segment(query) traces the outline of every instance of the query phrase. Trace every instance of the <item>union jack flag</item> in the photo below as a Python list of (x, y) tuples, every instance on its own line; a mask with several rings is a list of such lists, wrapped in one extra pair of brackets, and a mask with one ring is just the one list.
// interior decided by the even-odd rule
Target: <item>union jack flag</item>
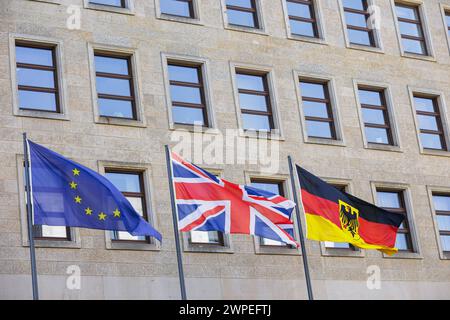
[(281, 196), (252, 187), (234, 184), (218, 177), (195, 165), (184, 160), (172, 151), (171, 157), (173, 172), (173, 180), (176, 197), (179, 225), (179, 230), (183, 232), (195, 231), (218, 231), (228, 234), (249, 234), (286, 243), (298, 247), (298, 243), (293, 239), (293, 224), (291, 220), (291, 216), (295, 203)]

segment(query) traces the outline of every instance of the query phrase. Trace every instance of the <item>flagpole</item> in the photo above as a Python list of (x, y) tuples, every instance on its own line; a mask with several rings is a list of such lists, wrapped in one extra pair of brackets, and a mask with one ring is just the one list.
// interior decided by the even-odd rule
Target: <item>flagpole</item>
[(292, 160), (291, 156), (288, 156), (289, 168), (292, 187), (293, 193), (294, 201), (296, 205), (295, 209), (296, 213), (296, 217), (299, 233), (300, 242), (302, 255), (306, 282), (308, 295), (309, 300), (314, 300), (309, 269), (306, 249), (301, 220), (300, 213), (299, 203), (297, 193), (294, 176)]
[(31, 196), (30, 168), (29, 157), (29, 153), (26, 133), (23, 133), (24, 154), (25, 174), (25, 179), (27, 199), (27, 206), (26, 204), (27, 216), (28, 233), (30, 252), (31, 270), (32, 286), (33, 300), (39, 300), (38, 284), (37, 279), (36, 259), (35, 254), (35, 246), (34, 242), (33, 227)]
[(169, 188), (170, 192), (173, 222), (175, 241), (177, 256), (178, 270), (180, 286), (182, 300), (187, 300), (186, 293), (185, 281), (184, 276), (183, 265), (181, 252), (180, 241), (178, 226), (178, 220), (175, 199), (173, 180), (172, 165), (170, 151), (168, 145), (165, 145), (166, 158), (167, 162), (167, 167), (169, 182)]

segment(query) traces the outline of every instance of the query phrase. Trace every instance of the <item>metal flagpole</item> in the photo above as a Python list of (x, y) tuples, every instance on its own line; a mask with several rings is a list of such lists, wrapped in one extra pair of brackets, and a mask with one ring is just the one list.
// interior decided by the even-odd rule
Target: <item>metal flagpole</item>
[(179, 280), (180, 284), (181, 296), (182, 300), (187, 300), (186, 293), (185, 280), (184, 278), (183, 265), (181, 252), (180, 241), (178, 226), (178, 220), (175, 199), (172, 170), (172, 165), (170, 151), (168, 145), (165, 145), (166, 156), (167, 164), (167, 169), (168, 173), (171, 202), (172, 211), (175, 240), (177, 256), (178, 268)]
[(35, 250), (33, 231), (33, 225), (31, 197), (30, 168), (29, 157), (29, 153), (26, 133), (23, 133), (24, 153), (25, 175), (25, 179), (27, 199), (27, 206), (26, 204), (27, 214), (28, 234), (30, 251), (31, 269), (33, 300), (39, 300), (36, 263)]
[(288, 156), (289, 168), (292, 187), (294, 199), (296, 206), (295, 208), (300, 240), (301, 249), (303, 260), (304, 269), (308, 295), (309, 300), (314, 300), (313, 295), (310, 274), (309, 269), (306, 249), (301, 220), (300, 213), (299, 203), (297, 193), (295, 182), (292, 160), (291, 156)]

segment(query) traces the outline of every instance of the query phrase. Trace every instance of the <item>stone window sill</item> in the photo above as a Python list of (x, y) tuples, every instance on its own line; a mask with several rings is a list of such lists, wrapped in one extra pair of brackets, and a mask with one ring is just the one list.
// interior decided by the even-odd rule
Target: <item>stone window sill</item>
[(316, 38), (304, 36), (293, 34), (289, 34), (288, 37), (288, 39), (298, 41), (312, 43), (322, 45), (328, 45), (328, 43), (322, 38)]
[(310, 144), (330, 145), (333, 146), (345, 147), (346, 146), (344, 142), (341, 140), (326, 139), (320, 138), (308, 137), (305, 139), (305, 143)]
[(106, 245), (106, 249), (111, 250), (119, 250), (140, 251), (160, 251), (160, 244), (156, 242), (155, 243), (151, 242), (151, 243), (136, 241), (137, 242), (129, 241), (108, 241)]
[(173, 15), (161, 13), (157, 17), (158, 19), (163, 20), (171, 21), (176, 22), (191, 24), (196, 25), (204, 25), (204, 24), (200, 19)]
[(58, 120), (69, 121), (68, 115), (63, 113), (50, 112), (35, 110), (28, 110), (20, 109), (14, 112), (15, 117), (16, 116), (25, 117), (40, 118), (45, 119)]
[(100, 124), (114, 125), (123, 126), (137, 127), (146, 128), (147, 126), (143, 121), (131, 119), (110, 117), (100, 116), (101, 117), (96, 117), (95, 122), (95, 123)]
[(403, 152), (400, 148), (399, 146), (391, 145), (375, 144), (371, 143), (367, 143), (365, 146), (366, 149), (375, 150), (385, 151), (396, 152), (402, 153)]
[(111, 6), (98, 4), (90, 3), (88, 0), (86, 4), (85, 2), (85, 8), (88, 9), (99, 11), (111, 12), (114, 13), (130, 15), (135, 15), (134, 10), (130, 8), (124, 8)]
[(409, 53), (403, 52), (402, 55), (402, 57), (413, 59), (422, 60), (432, 62), (437, 62), (436, 58), (433, 56), (427, 56), (416, 54)]
[(383, 253), (383, 258), (392, 259), (409, 259), (422, 260), (423, 258), (423, 257), (420, 253), (412, 252), (405, 252), (399, 251), (399, 252), (391, 256), (387, 255), (388, 254)]
[(265, 36), (269, 36), (269, 35), (264, 29), (260, 29), (242, 26), (232, 25), (228, 24), (223, 28), (227, 30), (249, 33), (256, 34)]

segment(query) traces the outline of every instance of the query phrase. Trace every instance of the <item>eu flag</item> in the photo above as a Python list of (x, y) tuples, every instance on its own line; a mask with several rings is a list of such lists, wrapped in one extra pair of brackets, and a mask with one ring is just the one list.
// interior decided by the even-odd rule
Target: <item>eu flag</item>
[(31, 192), (34, 216), (34, 224), (40, 225), (80, 227), (87, 228), (120, 231), (126, 231), (135, 236), (151, 236), (161, 241), (161, 234), (157, 231), (135, 211), (130, 203), (115, 186), (100, 174), (86, 167), (68, 159), (42, 146), (28, 140), (31, 175)]

